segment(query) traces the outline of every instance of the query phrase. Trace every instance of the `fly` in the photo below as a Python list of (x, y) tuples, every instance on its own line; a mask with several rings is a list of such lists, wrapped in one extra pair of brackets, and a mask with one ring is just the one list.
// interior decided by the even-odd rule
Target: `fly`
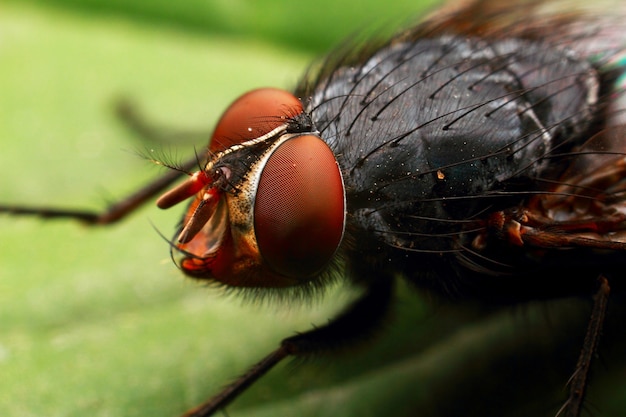
[(626, 261), (626, 81), (626, 9), (616, 5), (613, 15), (576, 11), (558, 15), (534, 0), (499, 7), (496, 1), (479, 1), (443, 9), (383, 44), (343, 47), (306, 75), (293, 93), (273, 88), (258, 89), (241, 96), (223, 113), (209, 142), (206, 158), (195, 159), (102, 214), (39, 208), (0, 206), (4, 212), (76, 219), (92, 224), (112, 224), (173, 183), (183, 170), (188, 179), (162, 195), (156, 203), (163, 210), (188, 200), (189, 207), (170, 245), (173, 260), (186, 275), (243, 291), (307, 297), (339, 276), (362, 290), (362, 295), (329, 323), (288, 338), (235, 382), (185, 416), (208, 416), (223, 408), (278, 363), (288, 357), (303, 357), (355, 343), (379, 328), (393, 302), (393, 286), (398, 276), (436, 295), (504, 304), (569, 296), (593, 296), (593, 312), (565, 402), (558, 415), (579, 417), (588, 383), (590, 364), (599, 342), (611, 292), (621, 292)]

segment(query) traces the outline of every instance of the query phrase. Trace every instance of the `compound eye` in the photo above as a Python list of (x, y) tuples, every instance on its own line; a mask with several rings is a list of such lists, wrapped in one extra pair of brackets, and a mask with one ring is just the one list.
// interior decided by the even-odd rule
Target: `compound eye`
[(345, 219), (345, 200), (342, 176), (332, 151), (318, 136), (304, 135), (285, 141), (270, 156), (261, 174), (254, 205), (254, 226), (260, 253), (265, 261), (272, 270), (285, 276), (300, 279), (311, 277), (321, 271), (330, 261), (341, 241), (343, 235)]
[(289, 92), (273, 88), (263, 88), (248, 92), (240, 97), (228, 107), (220, 119), (213, 133), (208, 149), (213, 153), (224, 150), (235, 144), (237, 144), (265, 135), (282, 124), (288, 119), (296, 116), (303, 111), (301, 102)]

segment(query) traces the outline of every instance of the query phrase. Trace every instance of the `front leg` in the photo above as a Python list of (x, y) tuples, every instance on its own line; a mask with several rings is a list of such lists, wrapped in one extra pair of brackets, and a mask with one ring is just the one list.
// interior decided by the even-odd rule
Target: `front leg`
[(385, 275), (371, 282), (366, 289), (365, 293), (337, 317), (323, 326), (314, 328), (306, 332), (284, 339), (278, 348), (261, 360), (219, 393), (203, 404), (185, 413), (183, 417), (207, 417), (226, 406), (247, 389), (251, 385), (286, 357), (302, 357), (334, 350), (353, 344), (369, 336), (380, 327), (386, 316), (391, 304), (394, 282), (393, 277)]

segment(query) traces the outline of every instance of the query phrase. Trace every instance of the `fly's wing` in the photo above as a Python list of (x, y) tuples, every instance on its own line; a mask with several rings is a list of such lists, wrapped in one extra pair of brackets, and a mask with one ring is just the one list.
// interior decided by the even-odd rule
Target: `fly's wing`
[[(417, 31), (410, 31), (397, 38), (401, 40), (418, 38), (426, 34), (455, 33), (494, 39), (516, 38), (537, 41), (566, 48), (587, 59), (603, 71), (617, 71), (614, 90), (623, 90), (626, 84), (626, 76), (622, 75), (626, 64), (626, 2), (611, 0), (600, 0), (592, 2), (565, 0), (544, 1), (540, 0), (515, 0), (504, 2), (493, 0), (477, 0), (453, 2), (431, 14)], [(626, 124), (626, 95), (622, 94), (612, 98), (611, 110), (612, 116), (606, 123), (610, 125)]]
[[(505, 2), (494, 0), (469, 0), (450, 2), (427, 17), (419, 33), (439, 33), (445, 31), (450, 31), (492, 38), (524, 38), (544, 41), (551, 43), (566, 42), (568, 46), (580, 51), (588, 51), (623, 46), (624, 34), (623, 29), (623, 18), (626, 14), (626, 4), (618, 0), (587, 2), (579, 0), (513, 0)], [(404, 36), (412, 37), (417, 32), (409, 31)], [(574, 46), (572, 39), (577, 39)]]

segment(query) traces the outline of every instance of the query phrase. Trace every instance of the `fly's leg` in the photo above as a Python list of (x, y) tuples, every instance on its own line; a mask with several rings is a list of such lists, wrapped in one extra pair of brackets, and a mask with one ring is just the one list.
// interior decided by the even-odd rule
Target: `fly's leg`
[(182, 417), (207, 417), (219, 410), (224, 408), (256, 381), (286, 357), (303, 357), (327, 351), (335, 350), (354, 343), (372, 334), (382, 323), (390, 307), (392, 297), (393, 283), (393, 277), (386, 277), (373, 283), (367, 288), (366, 292), (341, 314), (327, 324), (285, 339), (281, 342), (280, 346), (248, 370), (230, 385), (201, 405), (185, 413)]
[[(514, 245), (545, 249), (576, 248), (588, 248), (609, 250), (619, 252), (626, 252), (626, 242), (622, 241), (624, 226), (626, 221), (623, 214), (617, 214), (603, 218), (594, 218), (560, 222), (531, 216), (529, 213), (510, 213), (500, 212), (493, 215), (489, 227), (497, 233), (499, 237)], [(568, 399), (558, 412), (556, 417), (580, 417), (586, 392), (592, 359), (596, 353), (607, 311), (610, 288), (607, 278), (602, 275), (598, 278), (599, 286), (594, 295), (592, 311), (581, 352), (573, 375), (570, 379)]]
[[(547, 249), (552, 248), (586, 248), (604, 249), (618, 251), (626, 251), (626, 243), (623, 239), (626, 228), (626, 216), (620, 213), (601, 218), (592, 218), (570, 221), (558, 221), (540, 218), (528, 211), (515, 211), (507, 212), (501, 211), (492, 214), (486, 223), (486, 231), (492, 231), (501, 239), (515, 246), (524, 246)], [(474, 245), (479, 248), (485, 240), (483, 235), (479, 235), (475, 241)]]
[(570, 387), (569, 392), (569, 397), (557, 414), (557, 417), (579, 417), (581, 413), (589, 376), (590, 365), (599, 343), (603, 324), (605, 320), (607, 310), (610, 291), (610, 287), (608, 281), (604, 276), (599, 276), (599, 287), (594, 296), (594, 302), (591, 316), (585, 337), (583, 347), (580, 354), (575, 371), (569, 382)]
[(125, 126), (134, 134), (152, 143), (162, 143), (166, 144), (181, 143), (193, 144), (206, 143), (211, 136), (211, 129), (200, 129), (195, 131), (181, 129), (158, 125), (144, 116), (135, 104), (130, 99), (122, 97), (115, 104), (115, 111), (116, 115)]
[[(114, 223), (124, 218), (168, 188), (186, 172), (196, 171), (200, 163), (198, 157), (194, 157), (125, 198), (112, 204), (103, 211), (58, 208), (56, 207), (12, 205), (0, 204), (0, 213), (27, 216), (35, 216), (48, 219), (73, 219), (89, 225), (106, 225)], [(174, 143), (183, 141), (188, 142), (192, 139), (197, 139), (201, 137), (204, 143), (210, 134), (206, 132), (190, 132), (164, 128), (146, 120), (131, 102), (125, 98), (116, 103), (116, 113), (121, 122), (135, 134), (150, 142), (163, 142)]]
[[(80, 221), (88, 225), (105, 225), (114, 223), (122, 219), (143, 205), (149, 200), (161, 193), (173, 183), (182, 175), (180, 171), (171, 171), (144, 187), (128, 196), (122, 200), (111, 205), (101, 212), (86, 210), (57, 208), (55, 207), (35, 206), (5, 205), (0, 204), (0, 213), (6, 213), (16, 215), (24, 215), (35, 216), (48, 219), (72, 219)], [(181, 171), (185, 170), (190, 171), (198, 166), (198, 160), (195, 158), (187, 162), (180, 167)]]

